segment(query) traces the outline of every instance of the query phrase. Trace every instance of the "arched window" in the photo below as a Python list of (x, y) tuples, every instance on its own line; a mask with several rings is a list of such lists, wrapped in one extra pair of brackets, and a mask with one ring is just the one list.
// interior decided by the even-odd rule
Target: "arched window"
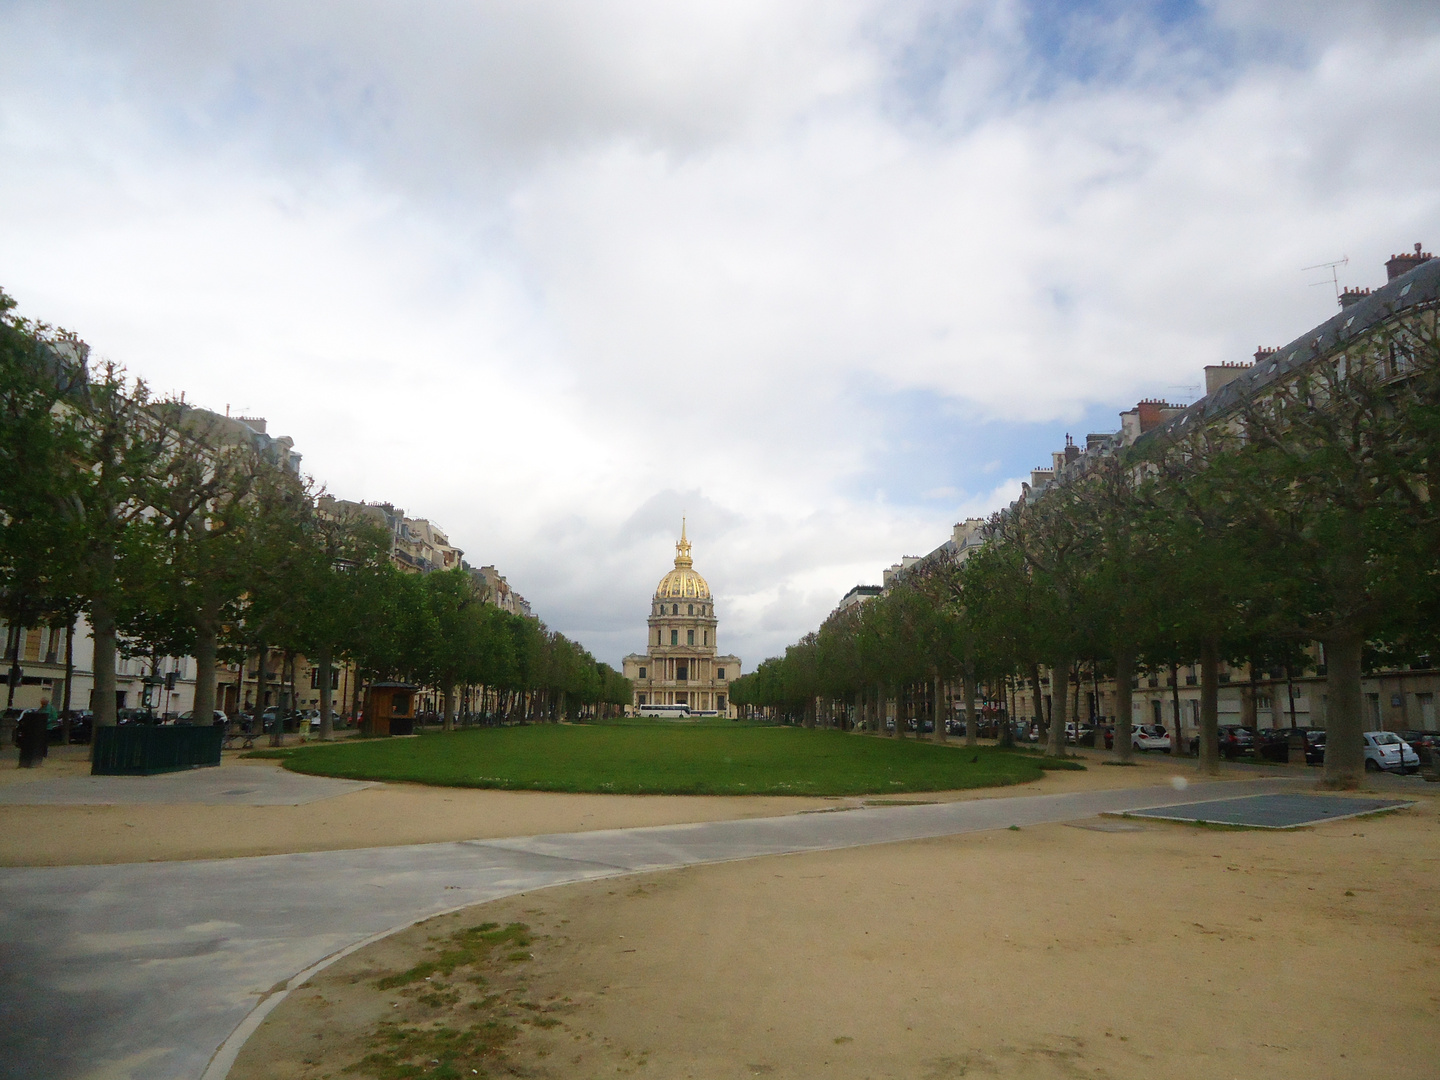
[(678, 605), (672, 603), (672, 615), (678, 615)]
[(692, 616), (694, 615), (694, 605), (688, 605), (688, 614)]

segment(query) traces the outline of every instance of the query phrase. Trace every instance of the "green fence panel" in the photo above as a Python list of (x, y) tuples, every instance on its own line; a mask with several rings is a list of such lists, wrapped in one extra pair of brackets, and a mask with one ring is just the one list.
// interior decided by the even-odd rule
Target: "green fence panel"
[(92, 775), (147, 775), (205, 766), (219, 766), (221, 759), (222, 729), (212, 726), (158, 726), (135, 724), (100, 728), (95, 729), (92, 762)]

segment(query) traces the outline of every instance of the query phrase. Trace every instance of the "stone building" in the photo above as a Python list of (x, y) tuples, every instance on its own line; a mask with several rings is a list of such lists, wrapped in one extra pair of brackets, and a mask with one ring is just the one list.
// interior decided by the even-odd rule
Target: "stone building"
[(716, 614), (713, 595), (705, 579), (694, 570), (690, 544), (682, 521), (682, 537), (676, 545), (675, 567), (661, 579), (652, 599), (646, 652), (627, 655), (623, 661), (623, 673), (635, 685), (634, 705), (685, 705), (693, 713), (735, 716), (729, 701), (728, 685), (741, 675), (741, 660), (736, 656), (718, 654)]

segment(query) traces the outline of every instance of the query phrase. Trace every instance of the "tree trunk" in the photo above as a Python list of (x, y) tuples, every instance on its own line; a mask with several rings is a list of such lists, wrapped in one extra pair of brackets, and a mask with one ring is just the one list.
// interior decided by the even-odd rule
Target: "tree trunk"
[(320, 722), (319, 737), (321, 741), (329, 741), (333, 739), (333, 724), (331, 690), (333, 663), (333, 647), (327, 643), (319, 648), (317, 657), (318, 671), (317, 682), (320, 693)]
[(6, 709), (13, 708), (16, 688), (20, 683), (22, 676), (19, 661), (19, 644), (22, 630), (17, 621), (11, 621), (7, 626), (6, 657), (9, 663), (7, 677), (7, 696)]
[(1340, 632), (1323, 639), (1327, 668), (1328, 712), (1326, 720), (1327, 731), (1322, 786), (1333, 789), (1354, 789), (1360, 786), (1364, 774), (1362, 674), (1362, 638), (1351, 632)]
[(1069, 681), (1070, 657), (1062, 654), (1053, 661), (1051, 672), (1051, 720), (1047, 751), (1049, 756), (1062, 757), (1065, 753), (1065, 730), (1069, 700)]
[(114, 617), (108, 605), (102, 601), (92, 601), (90, 615), (92, 628), (93, 650), (93, 685), (94, 689), (93, 720), (94, 727), (113, 726), (117, 723), (116, 680), (116, 633)]
[(1133, 705), (1132, 696), (1133, 656), (1127, 647), (1115, 650), (1116, 717), (1113, 748), (1118, 760), (1122, 762), (1130, 762), (1133, 757)]
[(195, 689), (192, 714), (194, 723), (202, 726), (211, 724), (214, 720), (216, 680), (217, 633), (216, 622), (203, 615), (196, 621), (196, 643), (194, 657), (196, 664)]
[(1033, 689), (1032, 694), (1032, 702), (1033, 720), (1042, 734), (1048, 736), (1049, 724), (1045, 710), (1042, 693), (1038, 662), (1032, 662), (1030, 666), (1030, 678)]
[(1218, 735), (1218, 706), (1219, 670), (1218, 641), (1208, 634), (1201, 643), (1200, 668), (1200, 716), (1201, 720), (1199, 754), (1201, 771), (1213, 775), (1219, 774)]
[(74, 669), (74, 635), (76, 618), (72, 615), (66, 629), (65, 674), (63, 688), (63, 707), (62, 738), (64, 745), (69, 745), (72, 726), (72, 692)]
[(451, 684), (442, 687), (444, 698), (444, 713), (442, 725), (443, 730), (448, 732), (455, 730), (456, 692), (455, 686)]
[[(1000, 726), (997, 746), (1003, 748), (1012, 748), (1014, 744), (1013, 703), (1007, 703), (1008, 707), (1003, 722)], [(971, 713), (971, 723), (978, 728), (978, 718), (974, 713), (974, 699), (972, 695), (970, 699)], [(1006, 675), (1006, 683), (1007, 693), (1010, 693), (1010, 687), (1012, 676)]]
[(1241, 689), (1241, 724), (1258, 731), (1259, 727), (1255, 688), (1255, 666), (1253, 660), (1247, 664), (1248, 679)]
[(962, 689), (964, 697), (966, 724), (966, 746), (971, 748), (978, 746), (978, 737), (979, 717), (976, 705), (977, 691), (973, 660), (967, 660), (962, 671)]
[(1172, 700), (1173, 726), (1174, 732), (1172, 736), (1171, 755), (1175, 757), (1186, 755), (1187, 749), (1184, 745), (1178, 671), (1178, 663), (1172, 662), (1169, 666), (1170, 685)]
[[(268, 648), (262, 644), (258, 651), (257, 687), (254, 706), (257, 735), (263, 734), (264, 695), (267, 679), (268, 657)], [(277, 720), (271, 733), (270, 747), (279, 747), (283, 745), (283, 725), (280, 721), (280, 708), (277, 702)]]
[(934, 699), (932, 703), (933, 727), (933, 738), (936, 743), (944, 743), (946, 739), (946, 718), (943, 706), (942, 680), (937, 670), (933, 677), (933, 685)]

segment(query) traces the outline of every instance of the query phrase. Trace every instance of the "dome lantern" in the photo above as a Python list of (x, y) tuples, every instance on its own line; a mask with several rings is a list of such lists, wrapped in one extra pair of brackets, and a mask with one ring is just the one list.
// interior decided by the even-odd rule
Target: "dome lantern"
[(704, 578), (694, 571), (690, 544), (686, 536), (686, 524), (682, 517), (682, 535), (676, 546), (674, 569), (664, 576), (657, 587), (655, 594), (656, 600), (709, 600), (711, 596), (708, 585)]

